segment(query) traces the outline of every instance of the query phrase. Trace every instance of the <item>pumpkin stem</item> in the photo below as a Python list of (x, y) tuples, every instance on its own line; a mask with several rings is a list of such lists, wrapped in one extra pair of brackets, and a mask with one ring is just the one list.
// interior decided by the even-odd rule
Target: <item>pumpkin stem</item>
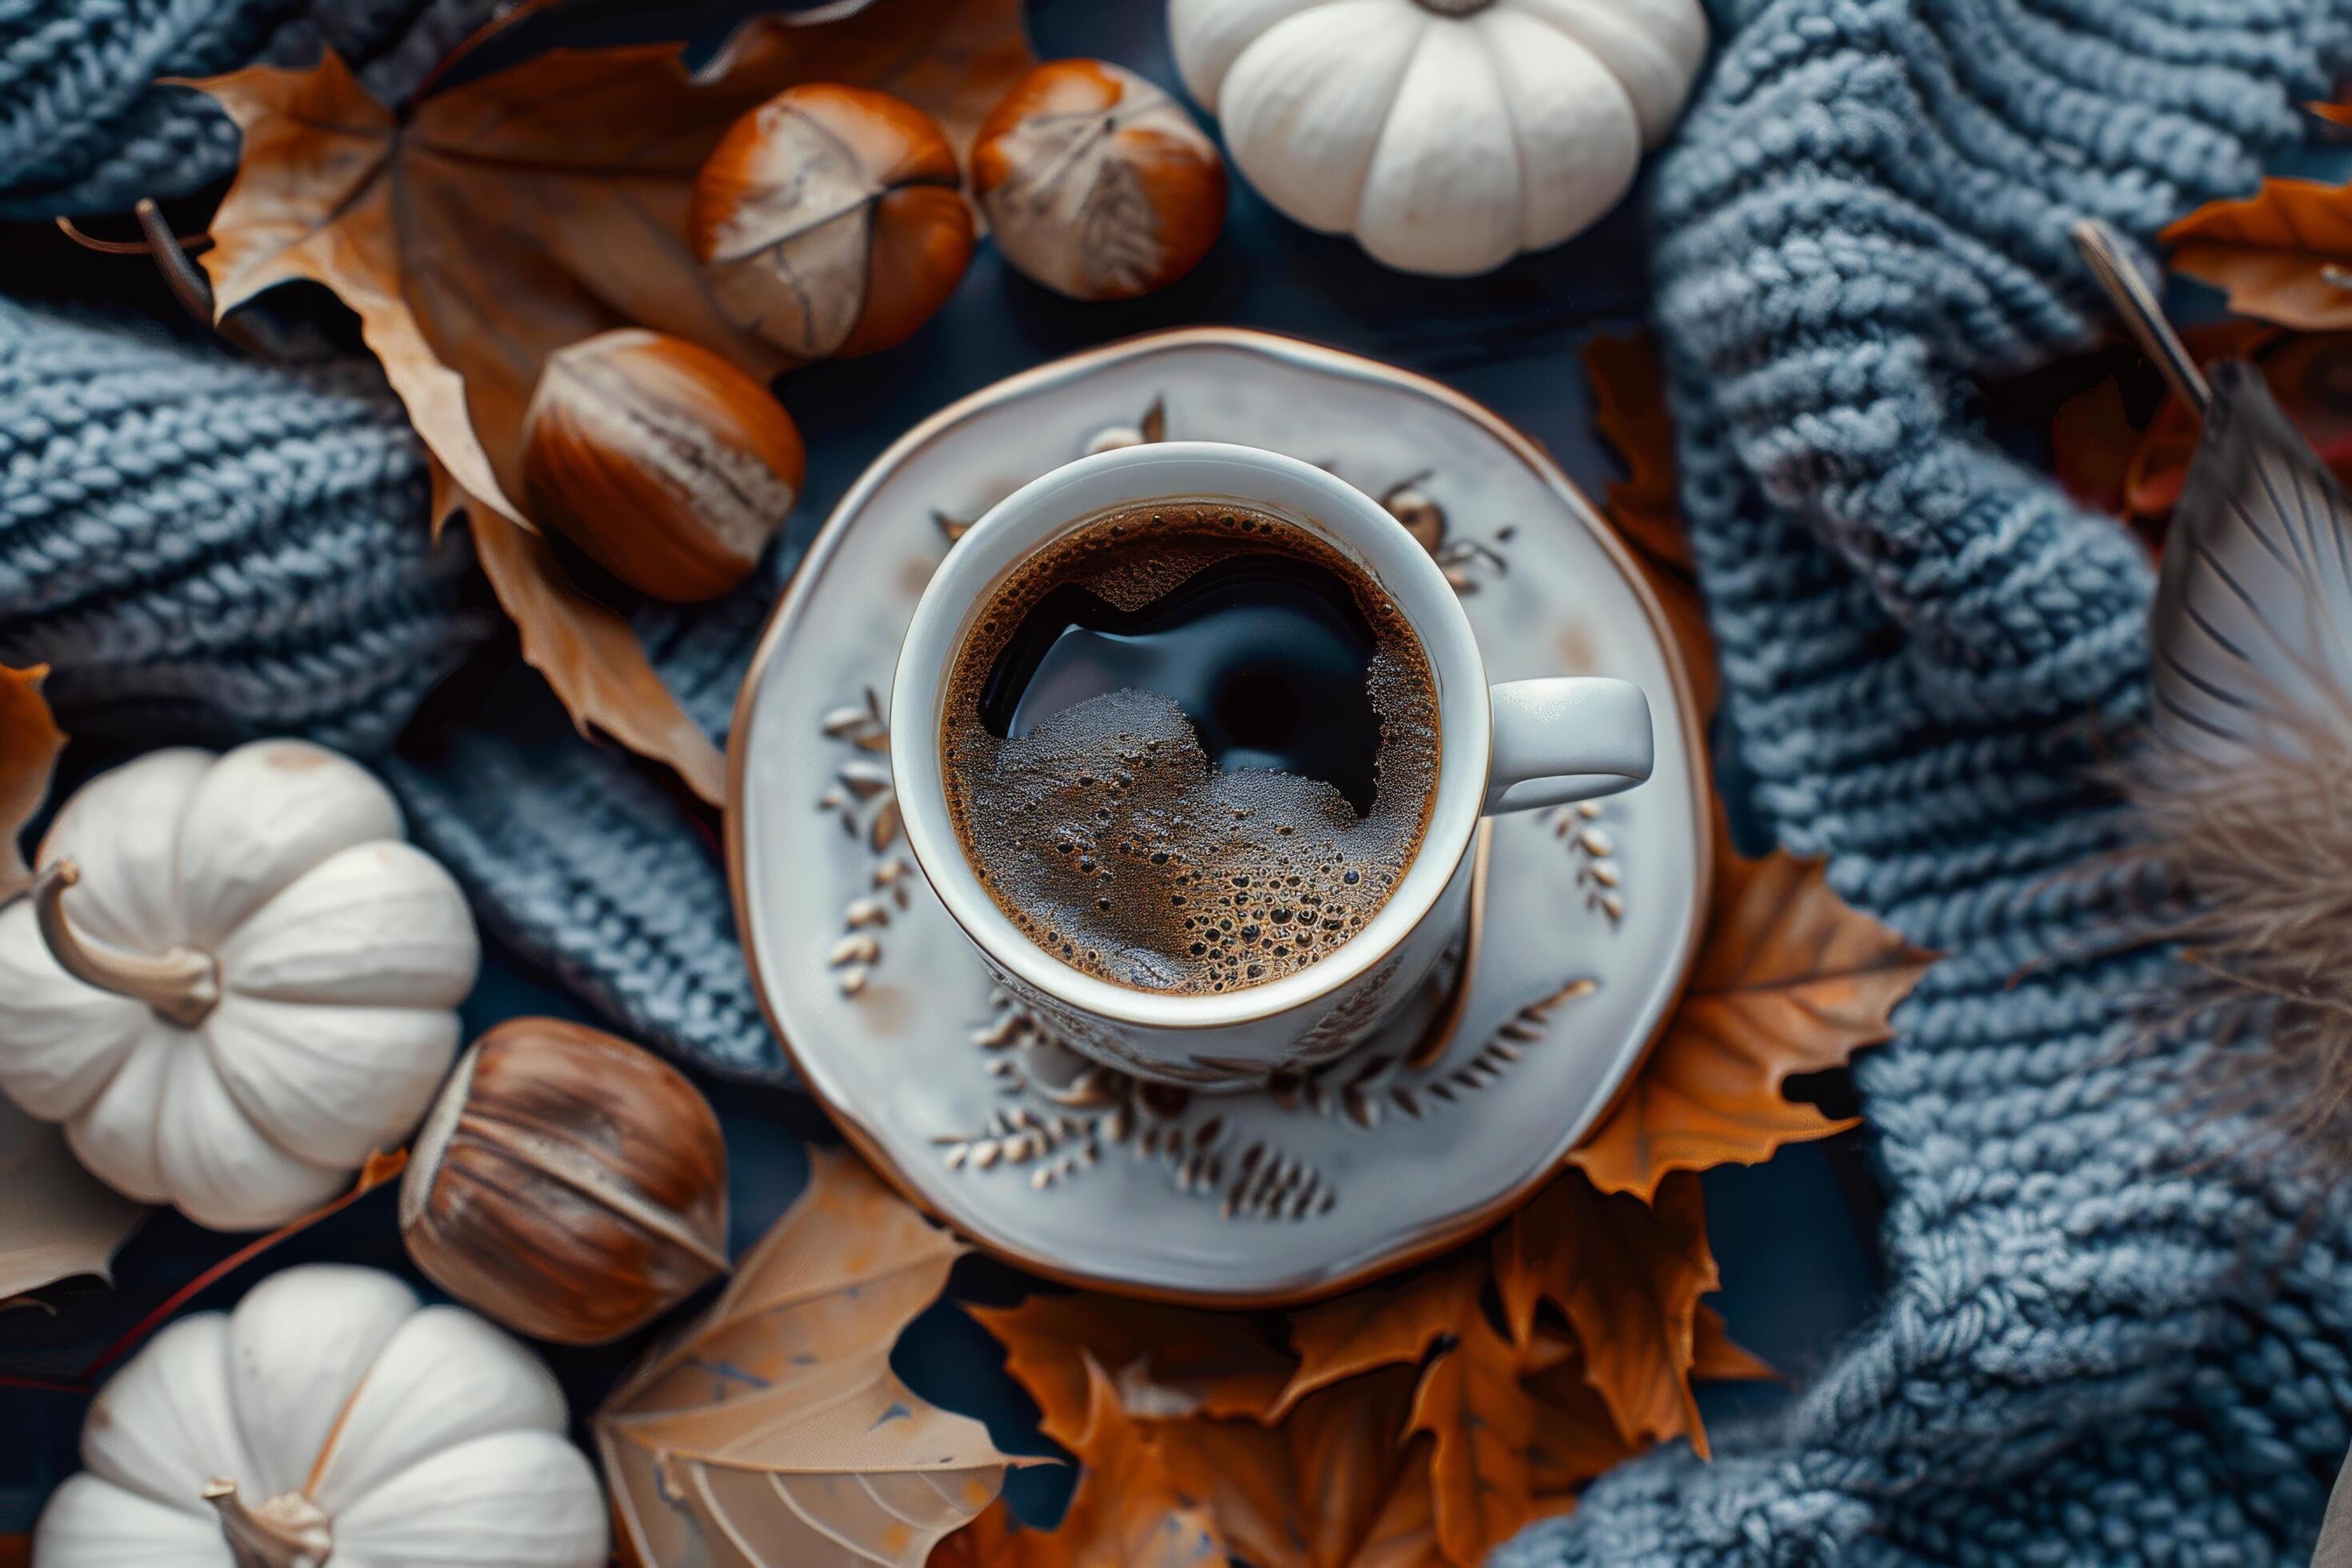
[(54, 960), (69, 974), (89, 985), (145, 1002), (157, 1015), (183, 1027), (193, 1027), (212, 1012), (221, 996), (218, 963), (211, 956), (190, 948), (177, 948), (159, 956), (132, 954), (88, 942), (71, 928), (63, 908), (63, 893), (80, 879), (77, 863), (62, 858), (42, 868), (31, 889), (37, 927)]
[(201, 1495), (218, 1510), (223, 1535), (238, 1568), (321, 1568), (333, 1550), (329, 1516), (305, 1495), (290, 1492), (267, 1500), (257, 1509), (248, 1507), (238, 1496), (236, 1481), (219, 1477), (209, 1483)]
[(1425, 10), (1443, 16), (1458, 17), (1471, 15), (1486, 7), (1493, 0), (1415, 0)]

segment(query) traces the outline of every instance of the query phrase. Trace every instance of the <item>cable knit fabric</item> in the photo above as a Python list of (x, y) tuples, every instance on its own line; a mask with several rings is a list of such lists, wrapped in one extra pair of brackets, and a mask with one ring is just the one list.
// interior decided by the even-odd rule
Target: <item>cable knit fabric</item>
[(461, 535), (435, 550), (423, 525), (428, 488), (422, 453), (378, 371), (364, 361), (292, 369), (237, 361), (211, 345), (179, 342), (154, 326), (71, 316), (0, 301), (0, 663), (52, 665), (47, 694), (79, 734), (137, 743), (167, 735), (224, 739), (292, 730), (363, 754), (387, 746), (424, 695), (498, 624)]
[(492, 13), (490, 0), (0, 0), (0, 220), (127, 211), (141, 196), (174, 197), (227, 174), (236, 167), (240, 137), (226, 115), (198, 93), (155, 84), (161, 76), (204, 77), (255, 63), (296, 64), (315, 59), (322, 44), (333, 46), (378, 95), (391, 102), (407, 95), (454, 45)]
[(2063, 963), (2129, 896), (2099, 861), (2118, 824), (2085, 770), (2145, 710), (2148, 564), (2123, 530), (2079, 511), (1982, 435), (1978, 385), (2091, 339), (2103, 318), (2067, 233), (2086, 214), (2143, 237), (2200, 201), (2252, 188), (2263, 158), (2305, 133), (2297, 101), (2325, 96), (2352, 39), (2346, 0), (1770, 0), (1720, 7), (1718, 60), (1654, 181), (1654, 313), (1670, 361), (1685, 510), (1722, 653), (1727, 713), (1773, 833), (1792, 851), (1827, 856), (1837, 889), (1918, 942), (1948, 952), (1897, 1016), (1898, 1037), (1854, 1068), (1888, 1190), (1885, 1306), (1790, 1410), (1766, 1428), (1726, 1436), (1710, 1466), (1679, 1447), (1604, 1478), (1571, 1518), (1535, 1529), (1496, 1557), (1499, 1568), (1670, 1563), (2292, 1563), (2306, 1560), (2352, 1415), (2352, 1268), (2345, 1212), (2228, 1155), (2240, 1133), (2184, 1112), (2174, 1060), (2120, 1049), (2135, 993), (2160, 980), (2156, 956)]
[[(72, 734), (135, 746), (181, 739), (225, 744), (259, 733), (301, 733), (360, 755), (386, 774), (407, 805), (412, 834), (456, 871), (491, 930), (630, 1028), (722, 1072), (778, 1082), (789, 1078), (735, 945), (725, 879), (693, 811), (627, 758), (555, 731), (552, 745), (462, 730), (429, 760), (390, 752), (421, 700), (502, 624), (458, 529), (430, 543), (425, 459), (397, 403), (371, 362), (289, 366), (249, 362), (156, 328), (0, 303), (0, 663), (52, 665), (47, 691)], [(713, 734), (723, 735), (733, 689), (784, 570), (781, 558), (738, 595), (693, 612), (649, 612), (646, 641), (665, 678)]]

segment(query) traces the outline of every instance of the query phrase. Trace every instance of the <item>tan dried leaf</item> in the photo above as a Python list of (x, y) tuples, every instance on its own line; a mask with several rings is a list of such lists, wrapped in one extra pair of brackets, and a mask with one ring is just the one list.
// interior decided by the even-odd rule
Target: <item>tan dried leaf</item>
[(78, 1163), (59, 1128), (36, 1120), (0, 1095), (0, 1301), (77, 1274), (109, 1278), (113, 1254), (146, 1215), (145, 1207), (108, 1189)]
[[(280, 282), (316, 280), (350, 306), (421, 437), (471, 504), (530, 527), (521, 480), (524, 416), (545, 360), (559, 349), (614, 327), (643, 326), (705, 345), (763, 379), (785, 363), (779, 352), (735, 327), (717, 303), (687, 240), (687, 211), (696, 173), (730, 124), (748, 110), (795, 83), (829, 79), (877, 87), (915, 102), (964, 144), (991, 105), (1032, 64), (1017, 0), (855, 0), (748, 22), (699, 77), (685, 70), (675, 43), (594, 50), (558, 49), (428, 95), (398, 114), (373, 99), (332, 52), (308, 70), (258, 66), (199, 83), (245, 132), (239, 172), (211, 225), (212, 248), (202, 258), (223, 316)], [(679, 767), (706, 798), (718, 799), (709, 743), (679, 733), (675, 704), (618, 656), (610, 623), (562, 632), (554, 620), (574, 603), (551, 589), (541, 595), (538, 634), (550, 679), (584, 658), (587, 684), (556, 688), (576, 717)], [(500, 597), (511, 605), (521, 574), (509, 570)], [(559, 646), (593, 644), (595, 658)]]
[(926, 1404), (890, 1371), (889, 1353), (902, 1330), (937, 1298), (963, 1247), (890, 1193), (852, 1156), (814, 1150), (810, 1187), (746, 1258), (711, 1310), (634, 1370), (593, 1422), (624, 1549), (647, 1568), (843, 1568), (880, 1563), (919, 1568), (937, 1542), (981, 1513), (999, 1494), (1011, 1458), (996, 1450), (980, 1423)]

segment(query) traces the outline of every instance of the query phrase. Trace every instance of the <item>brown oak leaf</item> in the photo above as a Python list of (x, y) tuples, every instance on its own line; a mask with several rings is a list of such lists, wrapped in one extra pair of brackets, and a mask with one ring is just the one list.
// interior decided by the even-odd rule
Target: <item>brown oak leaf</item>
[[(237, 174), (211, 226), (212, 248), (202, 258), (223, 317), (278, 283), (310, 279), (331, 289), (352, 310), (417, 432), (468, 506), (530, 526), (520, 479), (523, 418), (543, 363), (553, 352), (615, 326), (643, 326), (698, 342), (765, 377), (785, 363), (722, 310), (685, 238), (692, 184), (704, 159), (735, 118), (792, 84), (835, 79), (884, 89), (927, 109), (962, 141), (1033, 59), (1022, 31), (1020, 0), (868, 0), (748, 21), (699, 75), (685, 69), (676, 43), (548, 52), (395, 109), (377, 101), (331, 51), (309, 70), (257, 66), (198, 83), (242, 129), (246, 143)], [(577, 719), (672, 764), (716, 802), (716, 753), (609, 626), (558, 630), (585, 598), (551, 586), (540, 595), (541, 668)], [(552, 559), (518, 551), (507, 564), (544, 574)], [(499, 595), (511, 605), (521, 594), (509, 569)]]
[(2171, 268), (2225, 291), (2230, 308), (2241, 313), (2306, 331), (2352, 329), (2352, 185), (2333, 185), (2301, 178), (2267, 178), (2252, 197), (2208, 203), (2161, 231)]
[(19, 837), (47, 797), (56, 762), (67, 741), (40, 689), (47, 672), (46, 665), (21, 670), (0, 666), (0, 901), (5, 901), (30, 882), (30, 870), (22, 851)]
[(1258, 1417), (1267, 1412), (1292, 1375), (1293, 1359), (1265, 1342), (1246, 1317), (1086, 1293), (1061, 1295), (1037, 1293), (1011, 1308), (966, 1308), (1007, 1350), (1007, 1368), (1041, 1407), (1041, 1430), (1073, 1451), (1089, 1417), (1089, 1360), (1106, 1372), (1129, 1416), (1158, 1421), (1190, 1415)]
[(1933, 960), (1845, 902), (1828, 888), (1822, 863), (1776, 852), (1754, 861), (1737, 856), (1718, 819), (1716, 879), (1706, 932), (1690, 982), (1665, 1029), (1612, 1113), (1570, 1158), (1603, 1190), (1653, 1197), (1667, 1173), (1763, 1162), (1785, 1143), (1829, 1136), (1853, 1124), (1783, 1096), (1787, 1078), (1842, 1065), (1858, 1048), (1889, 1037), (1888, 1016)]
[(592, 1424), (610, 1489), (623, 1557), (646, 1567), (698, 1561), (698, 1542), (729, 1542), (728, 1561), (752, 1568), (918, 1567), (939, 1541), (979, 1515), (999, 1494), (1007, 1467), (1025, 1462), (999, 1453), (980, 1423), (925, 1403), (891, 1371), (889, 1355), (901, 1331), (938, 1297), (964, 1247), (891, 1193), (853, 1156), (814, 1150), (809, 1187), (751, 1251), (706, 1313), (635, 1367)]

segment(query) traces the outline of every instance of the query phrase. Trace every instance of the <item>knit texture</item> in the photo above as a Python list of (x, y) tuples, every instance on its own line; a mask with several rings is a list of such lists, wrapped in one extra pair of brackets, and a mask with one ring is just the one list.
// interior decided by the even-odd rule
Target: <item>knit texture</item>
[(126, 211), (142, 196), (169, 197), (192, 191), (233, 171), (240, 145), (236, 128), (207, 98), (184, 89), (156, 85), (159, 77), (205, 77), (255, 63), (307, 64), (324, 44), (335, 47), (379, 97), (394, 102), (413, 89), (453, 46), (492, 13), (491, 0), (0, 0), (0, 220)]
[(1920, 944), (1948, 952), (1897, 1016), (1898, 1036), (1854, 1066), (1887, 1190), (1887, 1300), (1874, 1321), (1769, 1427), (1726, 1436), (1711, 1466), (1679, 1447), (1604, 1477), (1570, 1518), (1536, 1528), (1496, 1556), (1498, 1568), (1664, 1563), (2295, 1563), (2306, 1560), (2352, 1414), (2352, 1274), (2344, 1211), (2228, 1155), (2240, 1131), (2185, 1113), (2173, 1058), (2122, 1050), (2134, 992), (2161, 980), (2158, 956), (2065, 963), (2129, 896), (2095, 858), (2116, 842), (2117, 817), (2085, 770), (2146, 709), (2147, 563), (2121, 528), (2077, 510), (1980, 433), (1979, 381), (2084, 344), (2104, 320), (2066, 231), (2087, 214), (2143, 237), (2202, 200), (2251, 189), (2264, 157), (2304, 134), (2297, 101), (2325, 96), (2352, 39), (2352, 5), (2336, 0), (1768, 0), (1719, 8), (1717, 63), (1654, 181), (1654, 313), (1669, 360), (1685, 511), (1721, 651), (1727, 714), (1772, 833), (1793, 852), (1826, 856), (1836, 889)]
[[(263, 733), (303, 733), (358, 755), (383, 773), (404, 801), (412, 834), (457, 874), (488, 929), (643, 1037), (733, 1075), (782, 1082), (790, 1073), (761, 1016), (735, 940), (725, 879), (694, 809), (625, 755), (582, 743), (557, 720), (534, 744), (457, 723), (428, 756), (390, 751), (424, 697), (495, 633), (502, 619), (473, 565), (463, 527), (430, 543), (425, 459), (400, 406), (370, 361), (294, 366), (251, 362), (154, 327), (0, 302), (0, 663), (52, 665), (47, 693), (72, 734), (131, 747), (180, 740), (224, 745)], [(780, 557), (736, 595), (694, 611), (648, 611), (643, 630), (657, 668), (694, 716), (722, 738), (732, 694), (784, 566)]]
[(53, 665), (47, 692), (76, 733), (136, 744), (175, 736), (225, 740), (291, 730), (362, 754), (388, 745), (422, 697), (498, 624), (461, 534), (434, 550), (424, 524), (428, 485), (421, 451), (377, 370), (364, 361), (292, 368), (237, 361), (211, 345), (176, 341), (154, 326), (79, 317), (0, 301), (0, 663)]

